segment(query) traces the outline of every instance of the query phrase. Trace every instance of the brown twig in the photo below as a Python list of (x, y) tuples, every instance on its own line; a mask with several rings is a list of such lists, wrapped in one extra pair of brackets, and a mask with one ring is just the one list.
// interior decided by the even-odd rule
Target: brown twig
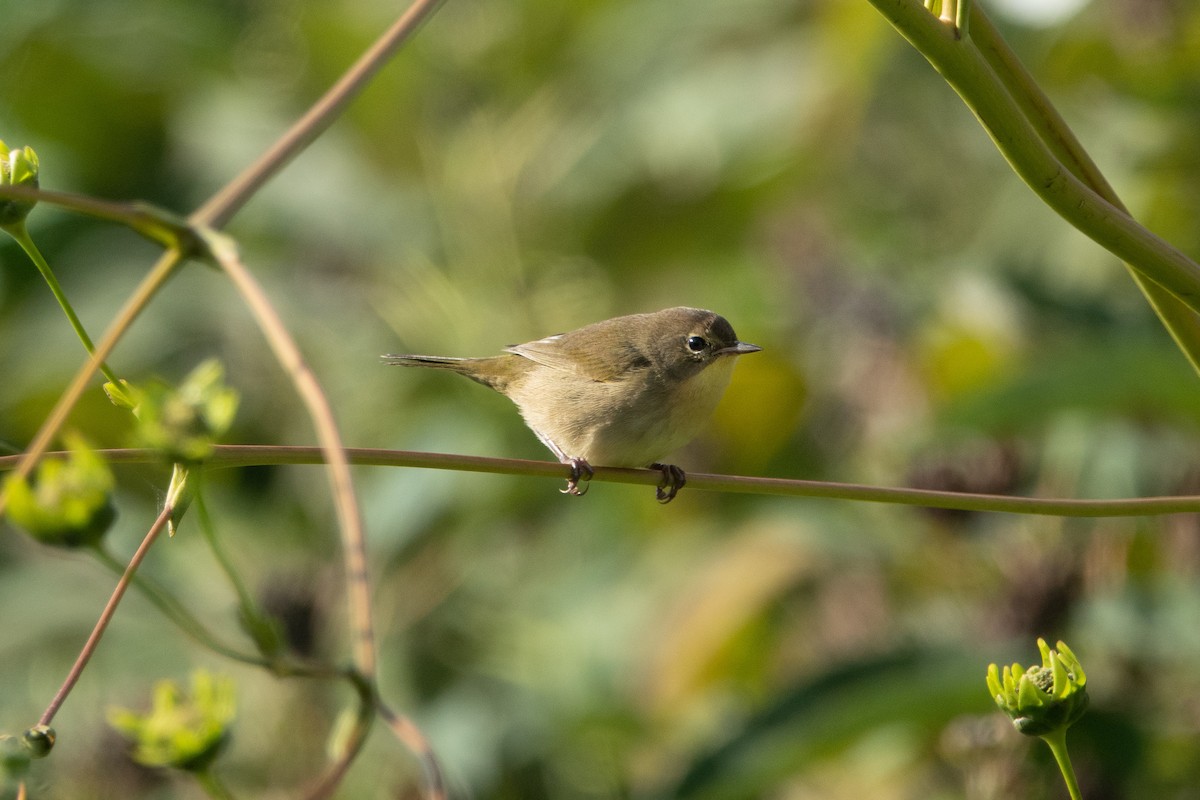
[(303, 116), (265, 153), (234, 179), (228, 183), (191, 215), (192, 222), (219, 229), (268, 181), (331, 125), (345, 108), (366, 86), (372, 78), (440, 5), (441, 0), (414, 0), (407, 10)]
[(293, 386), (305, 405), (316, 430), (324, 462), (327, 466), (332, 495), (342, 537), (355, 664), (358, 671), (369, 680), (374, 681), (376, 658), (371, 619), (366, 550), (360, 510), (357, 503), (344, 447), (329, 402), (295, 342), (259, 284), (238, 258), (232, 247), (223, 246), (215, 253), (218, 263), (232, 281), (250, 310), (278, 361), (291, 379)]
[[(258, 282), (241, 262), (231, 241), (209, 236), (210, 252), (241, 294), (272, 349), (307, 408), (321, 446), (342, 537), (355, 670), (374, 696), (376, 662), (364, 533), (344, 447), (329, 402), (288, 331)], [(306, 113), (269, 150), (189, 217), (197, 227), (221, 227), (256, 191), (321, 134), (438, 6), (440, 0), (414, 0), (410, 7)], [(311, 797), (323, 797), (335, 790), (362, 745), (370, 724), (370, 711), (362, 712), (349, 742)]]
[(422, 732), (408, 717), (396, 713), (381, 702), (377, 702), (376, 707), (378, 713), (400, 742), (410, 751), (417, 755), (423, 766), (428, 794), (428, 800), (444, 800), (447, 796), (444, 778), (438, 759), (429, 742)]
[(345, 675), (349, 680), (358, 694), (358, 713), (353, 726), (345, 734), (341, 742), (342, 751), (312, 788), (304, 794), (304, 800), (325, 800), (332, 796), (348, 771), (354, 759), (364, 744), (376, 711), (377, 690), (373, 680), (356, 672), (351, 671)]
[[(1032, 497), (969, 493), (808, 480), (729, 475), (688, 472), (687, 490), (710, 491), (882, 503), (944, 509), (1067, 517), (1124, 517), (1200, 513), (1200, 495), (1186, 495), (1099, 499)], [(345, 453), (350, 464), (451, 470), (565, 479), (569, 469), (558, 462), (368, 448), (346, 448)], [(252, 445), (217, 445), (205, 466), (213, 468), (271, 465), (314, 465), (324, 463), (322, 449), (310, 446)], [(661, 471), (596, 467), (594, 481), (654, 486), (662, 481)], [(144, 449), (110, 449), (97, 452), (113, 464), (144, 463), (162, 459), (156, 452)], [(18, 463), (20, 456), (0, 456), (0, 473)]]
[(117, 583), (92, 632), (63, 683), (40, 718), (38, 724), (49, 725), (79, 679), (86, 665), (94, 653), (124, 594), (128, 588), (137, 569), (149, 551), (154, 542), (165, 527), (173, 512), (173, 508), (166, 503), (126, 567), (124, 573)]

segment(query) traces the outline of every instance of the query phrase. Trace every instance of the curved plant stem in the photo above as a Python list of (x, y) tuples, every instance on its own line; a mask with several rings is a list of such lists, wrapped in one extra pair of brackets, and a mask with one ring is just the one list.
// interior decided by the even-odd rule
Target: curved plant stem
[(120, 202), (104, 200), (84, 195), (25, 186), (0, 186), (0, 199), (21, 199), (49, 204), (94, 218), (116, 223), (124, 226), (167, 249), (174, 249), (190, 255), (195, 251), (197, 243), (188, 221), (167, 210), (142, 202)]
[(314, 425), (328, 471), (334, 505), (342, 535), (355, 666), (359, 672), (373, 681), (376, 667), (376, 656), (371, 618), (369, 587), (367, 581), (367, 561), (361, 514), (356, 500), (344, 447), (329, 402), (291, 335), (255, 278), (242, 264), (229, 240), (223, 238), (212, 241), (212, 249), (220, 266), (231, 280), (250, 310), (276, 358), (290, 378)]
[[(1013, 94), (969, 36), (960, 40), (954, 27), (946, 25), (915, 0), (869, 0), (931, 63), (973, 112), (1016, 173), (1048, 205), (1073, 226), (1181, 300), (1191, 311), (1200, 313), (1200, 266), (1155, 234), (1151, 233), (1063, 164), (1040, 135)], [(974, 6), (972, 26), (982, 17)]]
[[(45, 280), (76, 334), (90, 355), (95, 352), (95, 347), (53, 272), (30, 236), (23, 220), (19, 225), (10, 226), (6, 229), (34, 263)], [(101, 361), (99, 367), (107, 380), (119, 385), (119, 380), (105, 362)]]
[(220, 568), (225, 575), (238, 599), (239, 607), (244, 618), (263, 618), (261, 613), (221, 543), (204, 498), (203, 492), (197, 489), (194, 500), (198, 519), (202, 534)]
[[(254, 277), (243, 266), (232, 247), (222, 248), (218, 261), (242, 295), (276, 355), (308, 409), (324, 454), (343, 543), (355, 666), (373, 699), (376, 661), (369, 600), (365, 546), (360, 513), (352, 486), (348, 462), (329, 404), (287, 330)], [(440, 0), (415, 0), (408, 9), (271, 149), (196, 211), (189, 219), (198, 226), (221, 227), (267, 181), (332, 124), (343, 109), (438, 7)], [(342, 754), (312, 797), (323, 797), (332, 794), (365, 740), (373, 713), (371, 703), (362, 702), (353, 734)]]
[[(1057, 158), (1077, 177), (1115, 207), (1128, 214), (1127, 209), (1070, 128), (996, 29), (981, 7), (973, 9), (971, 39), (1008, 90), (1042, 140)], [(1200, 373), (1200, 316), (1163, 287), (1153, 282), (1126, 262), (1125, 266), (1193, 368)]]
[(1075, 773), (1071, 764), (1066, 743), (1066, 729), (1062, 728), (1040, 737), (1050, 748), (1063, 776), (1072, 800), (1082, 800)]
[(358, 694), (357, 710), (354, 720), (338, 743), (341, 751), (325, 774), (320, 778), (314, 787), (304, 794), (305, 800), (325, 800), (333, 795), (365, 742), (376, 712), (376, 688), (372, 678), (354, 672), (346, 674)]
[(405, 716), (397, 714), (381, 702), (377, 702), (377, 711), (399, 741), (408, 749), (419, 757), (422, 763), (425, 775), (425, 780), (428, 791), (427, 800), (445, 800), (447, 794), (444, 777), (437, 757), (429, 742), (419, 728)]
[[(117, 204), (69, 194), (19, 187), (0, 187), (0, 196), (29, 197), (125, 224), (142, 234), (167, 246), (166, 250), (128, 298), (99, 342), (91, 352), (91, 358), (81, 366), (34, 437), (15, 470), (18, 477), (27, 478), (62, 426), (86, 389), (92, 377), (103, 365), (127, 330), (185, 259), (195, 252), (195, 241), (189, 228), (183, 227), (167, 212), (135, 204)], [(4, 511), (8, 500), (7, 491), (0, 491), (0, 516)]]

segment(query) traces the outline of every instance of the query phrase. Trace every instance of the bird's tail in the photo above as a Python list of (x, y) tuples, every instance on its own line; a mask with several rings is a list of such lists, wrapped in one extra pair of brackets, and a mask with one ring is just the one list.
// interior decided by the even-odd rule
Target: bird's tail
[(427, 367), (445, 369), (462, 372), (466, 370), (465, 363), (475, 359), (405, 354), (388, 354), (380, 357), (385, 364), (415, 367)]
[(385, 364), (409, 367), (423, 367), (448, 370), (458, 373), (501, 392), (509, 380), (501, 366), (501, 361), (506, 357), (476, 358), (465, 358), (402, 354), (388, 354), (380, 357)]

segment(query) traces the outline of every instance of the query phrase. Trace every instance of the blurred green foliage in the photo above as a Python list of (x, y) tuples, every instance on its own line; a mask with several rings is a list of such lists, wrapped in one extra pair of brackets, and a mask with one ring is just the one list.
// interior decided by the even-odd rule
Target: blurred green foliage
[[(1199, 385), (1117, 260), (1061, 222), (1014, 177), (958, 98), (865, 2), (450, 0), (339, 122), (228, 226), (325, 385), (348, 444), (541, 458), (547, 455), (504, 399), (450, 376), (383, 369), (383, 352), (474, 355), (611, 316), (681, 304), (715, 308), (766, 352), (742, 363), (712, 429), (674, 460), (687, 469), (1081, 497), (1198, 492)], [(1059, 797), (1056, 771), (994, 711), (980, 678), (987, 663), (1026, 654), (1034, 636), (1068, 639), (1088, 666), (1093, 709), (1072, 731), (1072, 754), (1086, 797), (1187, 797), (1199, 783), (1200, 528), (1195, 518), (1069, 521), (687, 492), (663, 509), (647, 489), (597, 483), (584, 500), (559, 496), (556, 481), (365, 467), (355, 472), (368, 522), (384, 696), (425, 729), (459, 796), (498, 798)], [(395, 4), (366, 0), (326, 3), (43, 0), (5, 5), (0, 33), (0, 138), (38, 150), (42, 186), (191, 210), (260, 153), (389, 23)], [(1095, 0), (1035, 25), (998, 0), (987, 8), (1137, 217), (1188, 254), (1200, 255), (1200, 5), (1169, 0)], [(287, 797), (314, 774), (347, 689), (273, 677), (202, 651), (131, 595), (59, 717), (54, 755), (29, 767), (35, 797), (200, 797), (199, 790), (132, 764), (102, 717), (107, 705), (145, 706), (155, 680), (210, 666), (237, 679), (240, 713), (220, 769), (241, 797)], [(343, 661), (347, 637), (331, 509), (319, 469), (263, 467), (212, 473), (207, 502), (234, 561), (300, 651)], [(228, 442), (312, 443), (312, 428), (241, 304), (217, 272), (193, 264), (171, 282), (109, 360), (122, 377), (178, 381), (203, 358), (221, 358), (242, 401)], [(113, 581), (86, 556), (50, 552), (5, 527), (0, 540), (0, 731), (21, 731), (36, 719), (76, 655)], [(22, 450), (79, 362), (79, 345), (33, 267), (11, 241), (0, 244), (0, 445)], [(134, 234), (40, 205), (27, 224), (91, 332), (100, 333), (157, 253)], [(212, 626), (236, 636), (236, 603), (188, 519), (177, 538), (158, 542), (144, 567)], [(170, 475), (163, 466), (117, 468), (119, 521), (108, 543), (129, 554), (150, 523)], [(386, 798), (419, 779), (417, 763), (377, 731), (339, 797)], [(97, 446), (124, 446), (131, 423), (95, 387), (70, 420)]]

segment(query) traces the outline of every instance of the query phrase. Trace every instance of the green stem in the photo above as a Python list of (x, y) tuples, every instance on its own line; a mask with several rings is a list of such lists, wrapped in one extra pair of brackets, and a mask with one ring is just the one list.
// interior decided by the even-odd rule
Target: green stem
[[(95, 353), (95, 347), (51, 269), (34, 242), (23, 221), (4, 228), (14, 238), (37, 267), (66, 316), (74, 331), (90, 355)], [(99, 367), (106, 379), (119, 387), (119, 380), (105, 362), (101, 361)]]
[[(971, 39), (998, 78), (1008, 90), (1046, 146), (1078, 178), (1115, 207), (1128, 213), (1123, 203), (1062, 117), (980, 7), (974, 10)], [(1176, 343), (1196, 371), (1200, 373), (1200, 317), (1171, 293), (1126, 263), (1126, 268), (1142, 291)]]
[(973, 4), (972, 0), (957, 0), (953, 20), (960, 38), (965, 38), (969, 32), (968, 26), (972, 11)]
[[(285, 658), (272, 658), (244, 652), (222, 642), (197, 619), (166, 589), (149, 577), (134, 574), (131, 584), (165, 616), (179, 627), (183, 633), (201, 645), (218, 654), (235, 661), (267, 669), (278, 676), (324, 679), (345, 679), (346, 670), (327, 665), (299, 663)], [(94, 554), (102, 564), (119, 575), (124, 571), (125, 567), (110, 553), (98, 547), (93, 549)]]
[[(238, 599), (239, 615), (244, 631), (249, 634), (260, 654), (271, 663), (272, 667), (278, 669), (283, 665), (280, 657), (283, 641), (277, 622), (260, 609), (240, 576), (232, 560), (224, 548), (201, 492), (197, 483), (195, 502), (201, 531), (216, 560)], [(203, 473), (197, 471), (192, 479), (198, 481)]]
[(1081, 800), (1081, 795), (1073, 768), (1071, 764), (1066, 743), (1066, 729), (1062, 728), (1039, 737), (1049, 746), (1062, 773), (1072, 800)]
[(255, 617), (261, 616), (254, 603), (253, 599), (221, 543), (203, 497), (203, 493), (197, 487), (195, 497), (195, 502), (201, 531), (215, 558), (237, 596), (243, 614)]
[(193, 773), (196, 779), (203, 789), (208, 795), (216, 800), (234, 800), (234, 797), (219, 779), (211, 768), (209, 768)]
[[(261, 657), (241, 652), (234, 648), (221, 642), (212, 634), (177, 600), (165, 589), (150, 578), (134, 575), (133, 585), (144, 597), (188, 636), (201, 645), (232, 660), (256, 666), (271, 667), (270, 663)], [(119, 576), (124, 570), (124, 566), (110, 553), (100, 548), (95, 548), (94, 553), (100, 562)]]
[(955, 31), (928, 12), (924, 6), (914, 0), (869, 0), (931, 63), (971, 109), (1015, 172), (1041, 199), (1069, 223), (1178, 298), (1191, 310), (1200, 314), (1200, 265), (1136, 222), (1121, 208), (1115, 205), (1063, 163), (1041, 137), (1012, 92), (970, 38), (958, 38)]

